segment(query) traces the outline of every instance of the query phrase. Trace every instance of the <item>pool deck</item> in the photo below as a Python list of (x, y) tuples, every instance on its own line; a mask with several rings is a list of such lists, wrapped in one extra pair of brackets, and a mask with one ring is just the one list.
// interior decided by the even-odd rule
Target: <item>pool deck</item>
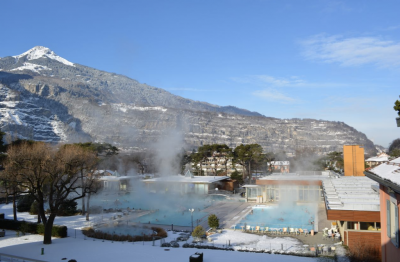
[[(251, 211), (251, 207), (257, 205), (253, 203), (239, 202), (218, 202), (212, 206), (202, 210), (210, 214), (215, 214), (219, 219), (221, 229), (222, 228), (229, 229), (233, 230), (232, 226), (238, 223), (245, 216)], [(309, 235), (305, 236), (304, 234), (298, 235), (289, 234), (283, 235), (268, 234), (269, 236), (276, 237), (290, 237), (298, 239), (305, 244), (312, 246), (320, 244), (332, 245), (332, 244), (340, 242), (340, 241), (336, 239), (332, 239), (324, 238), (322, 232), (324, 228), (330, 228), (333, 221), (327, 220), (327, 216), (324, 203), (318, 203), (318, 212), (317, 216), (318, 220), (315, 224), (316, 229), (316, 234), (313, 236)], [(209, 228), (207, 222), (207, 217), (205, 217), (200, 224), (205, 228)], [(241, 230), (240, 228), (235, 230)], [(255, 233), (249, 233), (252, 234), (257, 234)]]

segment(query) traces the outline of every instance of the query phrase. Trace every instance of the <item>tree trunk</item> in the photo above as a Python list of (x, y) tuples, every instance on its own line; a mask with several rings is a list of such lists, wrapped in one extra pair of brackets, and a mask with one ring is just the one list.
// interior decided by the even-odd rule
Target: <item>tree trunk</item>
[(86, 220), (89, 221), (89, 213), (90, 207), (89, 203), (91, 194), (89, 191), (87, 199), (87, 209), (86, 216)]
[(37, 211), (38, 215), (37, 218), (37, 222), (38, 224), (42, 222), (41, 215), (40, 217), (39, 211), (39, 207), (37, 204)]
[(249, 172), (248, 170), (249, 174), (248, 175), (251, 182), (252, 177), (251, 170), (251, 161), (249, 161)]
[(13, 213), (14, 221), (17, 221), (17, 216), (16, 201), (16, 196), (14, 193), (13, 198)]
[[(82, 215), (86, 214), (85, 213), (85, 197), (82, 197)], [(82, 189), (82, 194), (85, 193), (83, 192), (84, 188), (83, 184), (84, 184), (83, 176), (83, 172), (81, 169), (81, 183), (82, 187), (81, 191)]]
[(42, 223), (45, 224), (47, 223), (47, 219), (44, 208), (44, 204), (42, 203), (38, 203), (38, 215), (42, 218), (40, 219), (44, 222)]
[(52, 229), (55, 217), (56, 217), (56, 214), (52, 212), (47, 220), (47, 222), (43, 225), (45, 225), (44, 236), (43, 244), (51, 244), (52, 242)]

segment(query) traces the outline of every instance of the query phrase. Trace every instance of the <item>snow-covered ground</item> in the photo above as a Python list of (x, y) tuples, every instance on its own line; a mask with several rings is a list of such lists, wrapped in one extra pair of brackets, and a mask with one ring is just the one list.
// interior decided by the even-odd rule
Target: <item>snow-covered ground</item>
[[(189, 256), (197, 252), (204, 252), (204, 261), (211, 262), (219, 262), (224, 260), (233, 261), (260, 260), (260, 259), (287, 262), (292, 262), (315, 261), (315, 258), (310, 258), (284, 255), (230, 251), (188, 248), (164, 248), (160, 247), (160, 240), (154, 242), (118, 242), (104, 241), (96, 239), (85, 238), (79, 229), (89, 225), (83, 216), (74, 216), (72, 217), (57, 217), (54, 224), (65, 225), (69, 228), (69, 237), (61, 239), (53, 238), (53, 243), (50, 245), (42, 245), (43, 236), (37, 235), (33, 235), (17, 236), (15, 231), (6, 230), (6, 237), (0, 239), (0, 253), (1, 253), (47, 261), (57, 261), (75, 259), (79, 262), (104, 261), (126, 261), (130, 260), (141, 261), (189, 261)], [(211, 235), (212, 242), (207, 243), (207, 244), (221, 247), (229, 243), (236, 249), (281, 249), (282, 245), (285, 250), (296, 251), (301, 247), (301, 243), (294, 239), (290, 238), (274, 238), (243, 233), (239, 231), (225, 230), (218, 234)], [(7, 219), (12, 219), (12, 204), (7, 205), (0, 205), (0, 213), (4, 213)], [(37, 217), (24, 213), (18, 213), (19, 220), (31, 221), (35, 221)], [(93, 221), (104, 219), (109, 219), (117, 214), (110, 213), (102, 215), (95, 215), (90, 219)], [(177, 238), (180, 234), (169, 231), (168, 236), (165, 242), (171, 241)], [(44, 248), (44, 255), (41, 255), (41, 248)], [(3, 258), (1, 261), (8, 261)], [(185, 242), (180, 242), (181, 245)]]

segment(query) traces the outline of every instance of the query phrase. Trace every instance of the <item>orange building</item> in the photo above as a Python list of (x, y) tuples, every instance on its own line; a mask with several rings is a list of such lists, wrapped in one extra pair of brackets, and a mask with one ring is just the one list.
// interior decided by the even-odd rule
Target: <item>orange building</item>
[(395, 262), (399, 261), (400, 255), (400, 238), (399, 233), (400, 223), (399, 219), (400, 213), (400, 157), (387, 163), (382, 164), (370, 170), (365, 172), (366, 176), (373, 180), (377, 181), (380, 185), (380, 215), (382, 223), (381, 240), (382, 262)]
[(347, 176), (364, 176), (365, 167), (364, 154), (364, 149), (362, 146), (356, 145), (344, 145), (343, 147), (344, 165), (344, 175)]

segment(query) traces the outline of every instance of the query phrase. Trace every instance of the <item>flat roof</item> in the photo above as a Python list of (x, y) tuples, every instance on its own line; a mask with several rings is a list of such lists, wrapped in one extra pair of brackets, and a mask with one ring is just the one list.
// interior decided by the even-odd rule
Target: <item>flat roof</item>
[(324, 192), (326, 206), (328, 210), (342, 210), (365, 211), (380, 211), (380, 206), (379, 193), (374, 190), (374, 188), (378, 183), (364, 176), (357, 177), (345, 176), (327, 179), (322, 181), (322, 185)]
[(231, 178), (227, 176), (200, 176), (186, 177), (181, 175), (177, 175), (175, 176), (166, 176), (155, 178), (144, 180), (142, 181), (145, 182), (167, 182), (188, 183), (205, 183), (209, 184), (217, 182), (222, 180), (229, 179)]
[(259, 180), (304, 180), (308, 181), (312, 180), (312, 181), (328, 179), (330, 177), (327, 175), (302, 175), (295, 173), (273, 173), (273, 174), (259, 178)]

